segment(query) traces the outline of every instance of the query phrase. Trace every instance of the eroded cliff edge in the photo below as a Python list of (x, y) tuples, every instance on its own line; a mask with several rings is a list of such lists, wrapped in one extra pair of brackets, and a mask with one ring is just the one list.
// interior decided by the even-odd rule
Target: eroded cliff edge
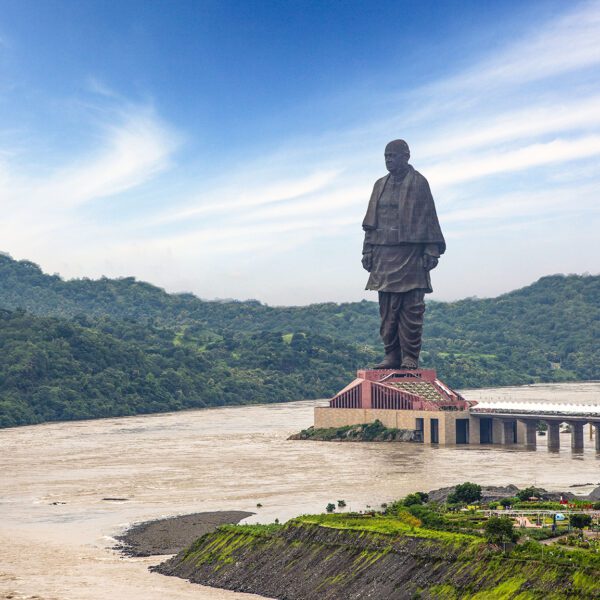
[(469, 535), (427, 530), (405, 524), (400, 529), (391, 527), (384, 521), (373, 522), (362, 515), (355, 525), (338, 528), (311, 521), (310, 517), (294, 519), (283, 526), (226, 526), (197, 540), (192, 546), (152, 570), (210, 586), (263, 595), (284, 600), (301, 600), (416, 599), (517, 598), (521, 599), (600, 598), (600, 571), (595, 563), (575, 564), (566, 556), (538, 556), (519, 553), (507, 556), (492, 549), (479, 538)]

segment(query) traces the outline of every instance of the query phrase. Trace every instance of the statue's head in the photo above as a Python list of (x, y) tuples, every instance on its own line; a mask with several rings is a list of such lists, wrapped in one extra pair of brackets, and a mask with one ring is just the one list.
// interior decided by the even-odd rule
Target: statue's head
[(389, 142), (386, 146), (384, 154), (387, 169), (391, 173), (405, 169), (410, 157), (410, 151), (408, 145), (404, 140), (399, 139)]

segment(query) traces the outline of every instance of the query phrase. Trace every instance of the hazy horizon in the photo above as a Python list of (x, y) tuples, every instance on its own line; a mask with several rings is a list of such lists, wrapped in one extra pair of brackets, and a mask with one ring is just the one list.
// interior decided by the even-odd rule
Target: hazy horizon
[[(317, 302), (310, 302), (299, 304), (273, 304), (264, 302), (257, 298), (223, 297), (202, 297), (189, 290), (170, 290), (148, 280), (142, 279), (131, 273), (131, 274), (109, 279), (120, 279), (133, 278), (137, 281), (152, 285), (171, 295), (187, 294), (191, 294), (203, 301), (210, 302), (249, 302), (258, 301), (263, 305), (275, 308), (279, 307), (284, 308), (288, 307), (305, 306), (332, 302), (340, 304), (345, 303), (356, 302), (356, 300), (341, 300), (337, 301), (329, 300), (325, 300)], [(452, 302), (465, 299), (484, 299), (493, 298), (530, 286), (537, 282), (540, 278), (556, 276), (579, 276), (583, 277), (600, 275), (585, 272), (583, 273), (548, 273), (526, 284), (494, 296), (467, 296), (450, 300), (441, 300), (437, 298), (432, 298), (431, 295), (426, 296), (425, 301), (432, 300), (438, 302)], [(48, 273), (39, 265), (45, 275), (58, 275), (64, 282), (86, 279), (96, 281), (107, 276), (102, 276), (95, 278), (84, 276), (68, 278), (63, 277), (60, 273)], [(7, 251), (0, 250), (0, 254), (8, 257), (14, 260), (19, 260), (14, 257)], [(377, 302), (377, 298), (363, 298), (362, 300)]]

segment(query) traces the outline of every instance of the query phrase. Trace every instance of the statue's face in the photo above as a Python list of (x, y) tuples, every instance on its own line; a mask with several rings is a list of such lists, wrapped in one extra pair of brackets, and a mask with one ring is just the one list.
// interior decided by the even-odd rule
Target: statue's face
[(406, 165), (408, 163), (409, 157), (407, 154), (393, 147), (389, 147), (385, 149), (385, 153), (384, 155), (385, 159), (386, 167), (389, 172), (394, 172), (403, 169)]

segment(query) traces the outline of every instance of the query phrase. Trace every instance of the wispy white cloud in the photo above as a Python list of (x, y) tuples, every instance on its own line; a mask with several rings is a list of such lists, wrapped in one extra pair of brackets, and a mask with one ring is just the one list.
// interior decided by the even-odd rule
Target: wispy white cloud
[(535, 167), (562, 162), (569, 162), (592, 156), (600, 155), (600, 135), (592, 135), (574, 139), (558, 139), (545, 143), (537, 143), (498, 152), (491, 151), (483, 155), (473, 155), (466, 159), (453, 160), (448, 158), (441, 164), (433, 165), (428, 168), (428, 175), (430, 179), (441, 187), (491, 175), (508, 172), (521, 171)]
[(332, 169), (328, 170), (318, 169), (300, 178), (277, 178), (273, 180), (256, 181), (244, 170), (244, 176), (235, 181), (235, 176), (223, 186), (201, 192), (191, 201), (186, 201), (186, 206), (175, 211), (169, 211), (150, 220), (148, 224), (154, 225), (188, 219), (213, 213), (223, 213), (242, 208), (247, 209), (267, 204), (282, 203), (307, 195), (324, 188), (338, 177), (341, 171)]
[(108, 98), (123, 101), (123, 97), (117, 92), (102, 80), (95, 76), (88, 76), (86, 83), (87, 87), (92, 94), (96, 94)]
[(600, 212), (600, 205), (598, 201), (598, 188), (595, 184), (586, 186), (568, 187), (552, 190), (544, 190), (540, 192), (524, 192), (509, 194), (501, 194), (495, 197), (480, 199), (479, 203), (460, 209), (450, 209), (442, 213), (443, 222), (449, 225), (456, 223), (470, 225), (475, 222), (492, 221), (497, 224), (504, 220), (517, 220), (521, 221), (524, 217), (545, 218), (551, 215), (571, 215), (577, 212)]
[(138, 186), (154, 177), (169, 166), (173, 152), (177, 146), (177, 140), (174, 134), (145, 109), (140, 109), (122, 119), (120, 123), (107, 126), (98, 145), (98, 150), (92, 151), (90, 156), (59, 170), (49, 179), (33, 185), (34, 196), (51, 198), (60, 208), (76, 206), (103, 197), (113, 196)]
[(571, 10), (549, 22), (536, 24), (526, 33), (523, 39), (516, 41), (497, 53), (454, 77), (435, 83), (432, 88), (461, 91), (467, 88), (473, 89), (478, 87), (482, 89), (497, 88), (501, 86), (527, 84), (600, 64), (600, 2), (596, 0), (572, 6)]
[(128, 105), (126, 109), (111, 114), (112, 120), (103, 124), (95, 139), (95, 144), (88, 152), (49, 173), (38, 172), (33, 165), (15, 167), (10, 157), (0, 163), (0, 201), (4, 208), (0, 221), (0, 236), (8, 248), (19, 248), (33, 241), (37, 245), (47, 244), (57, 235), (69, 228), (80, 226), (77, 209), (95, 200), (119, 195), (146, 183), (168, 168), (178, 144), (178, 137), (146, 107)]
[(466, 115), (457, 122), (452, 121), (449, 125), (439, 127), (427, 133), (425, 139), (420, 140), (418, 144), (419, 155), (425, 162), (429, 162), (439, 156), (450, 155), (456, 152), (477, 150), (482, 147), (493, 147), (506, 142), (511, 142), (553, 134), (577, 131), (589, 131), (600, 126), (600, 96), (595, 95), (590, 97), (567, 98), (560, 101), (545, 103), (534, 102), (524, 107), (520, 105), (516, 110), (496, 112), (491, 119), (489, 113)]

